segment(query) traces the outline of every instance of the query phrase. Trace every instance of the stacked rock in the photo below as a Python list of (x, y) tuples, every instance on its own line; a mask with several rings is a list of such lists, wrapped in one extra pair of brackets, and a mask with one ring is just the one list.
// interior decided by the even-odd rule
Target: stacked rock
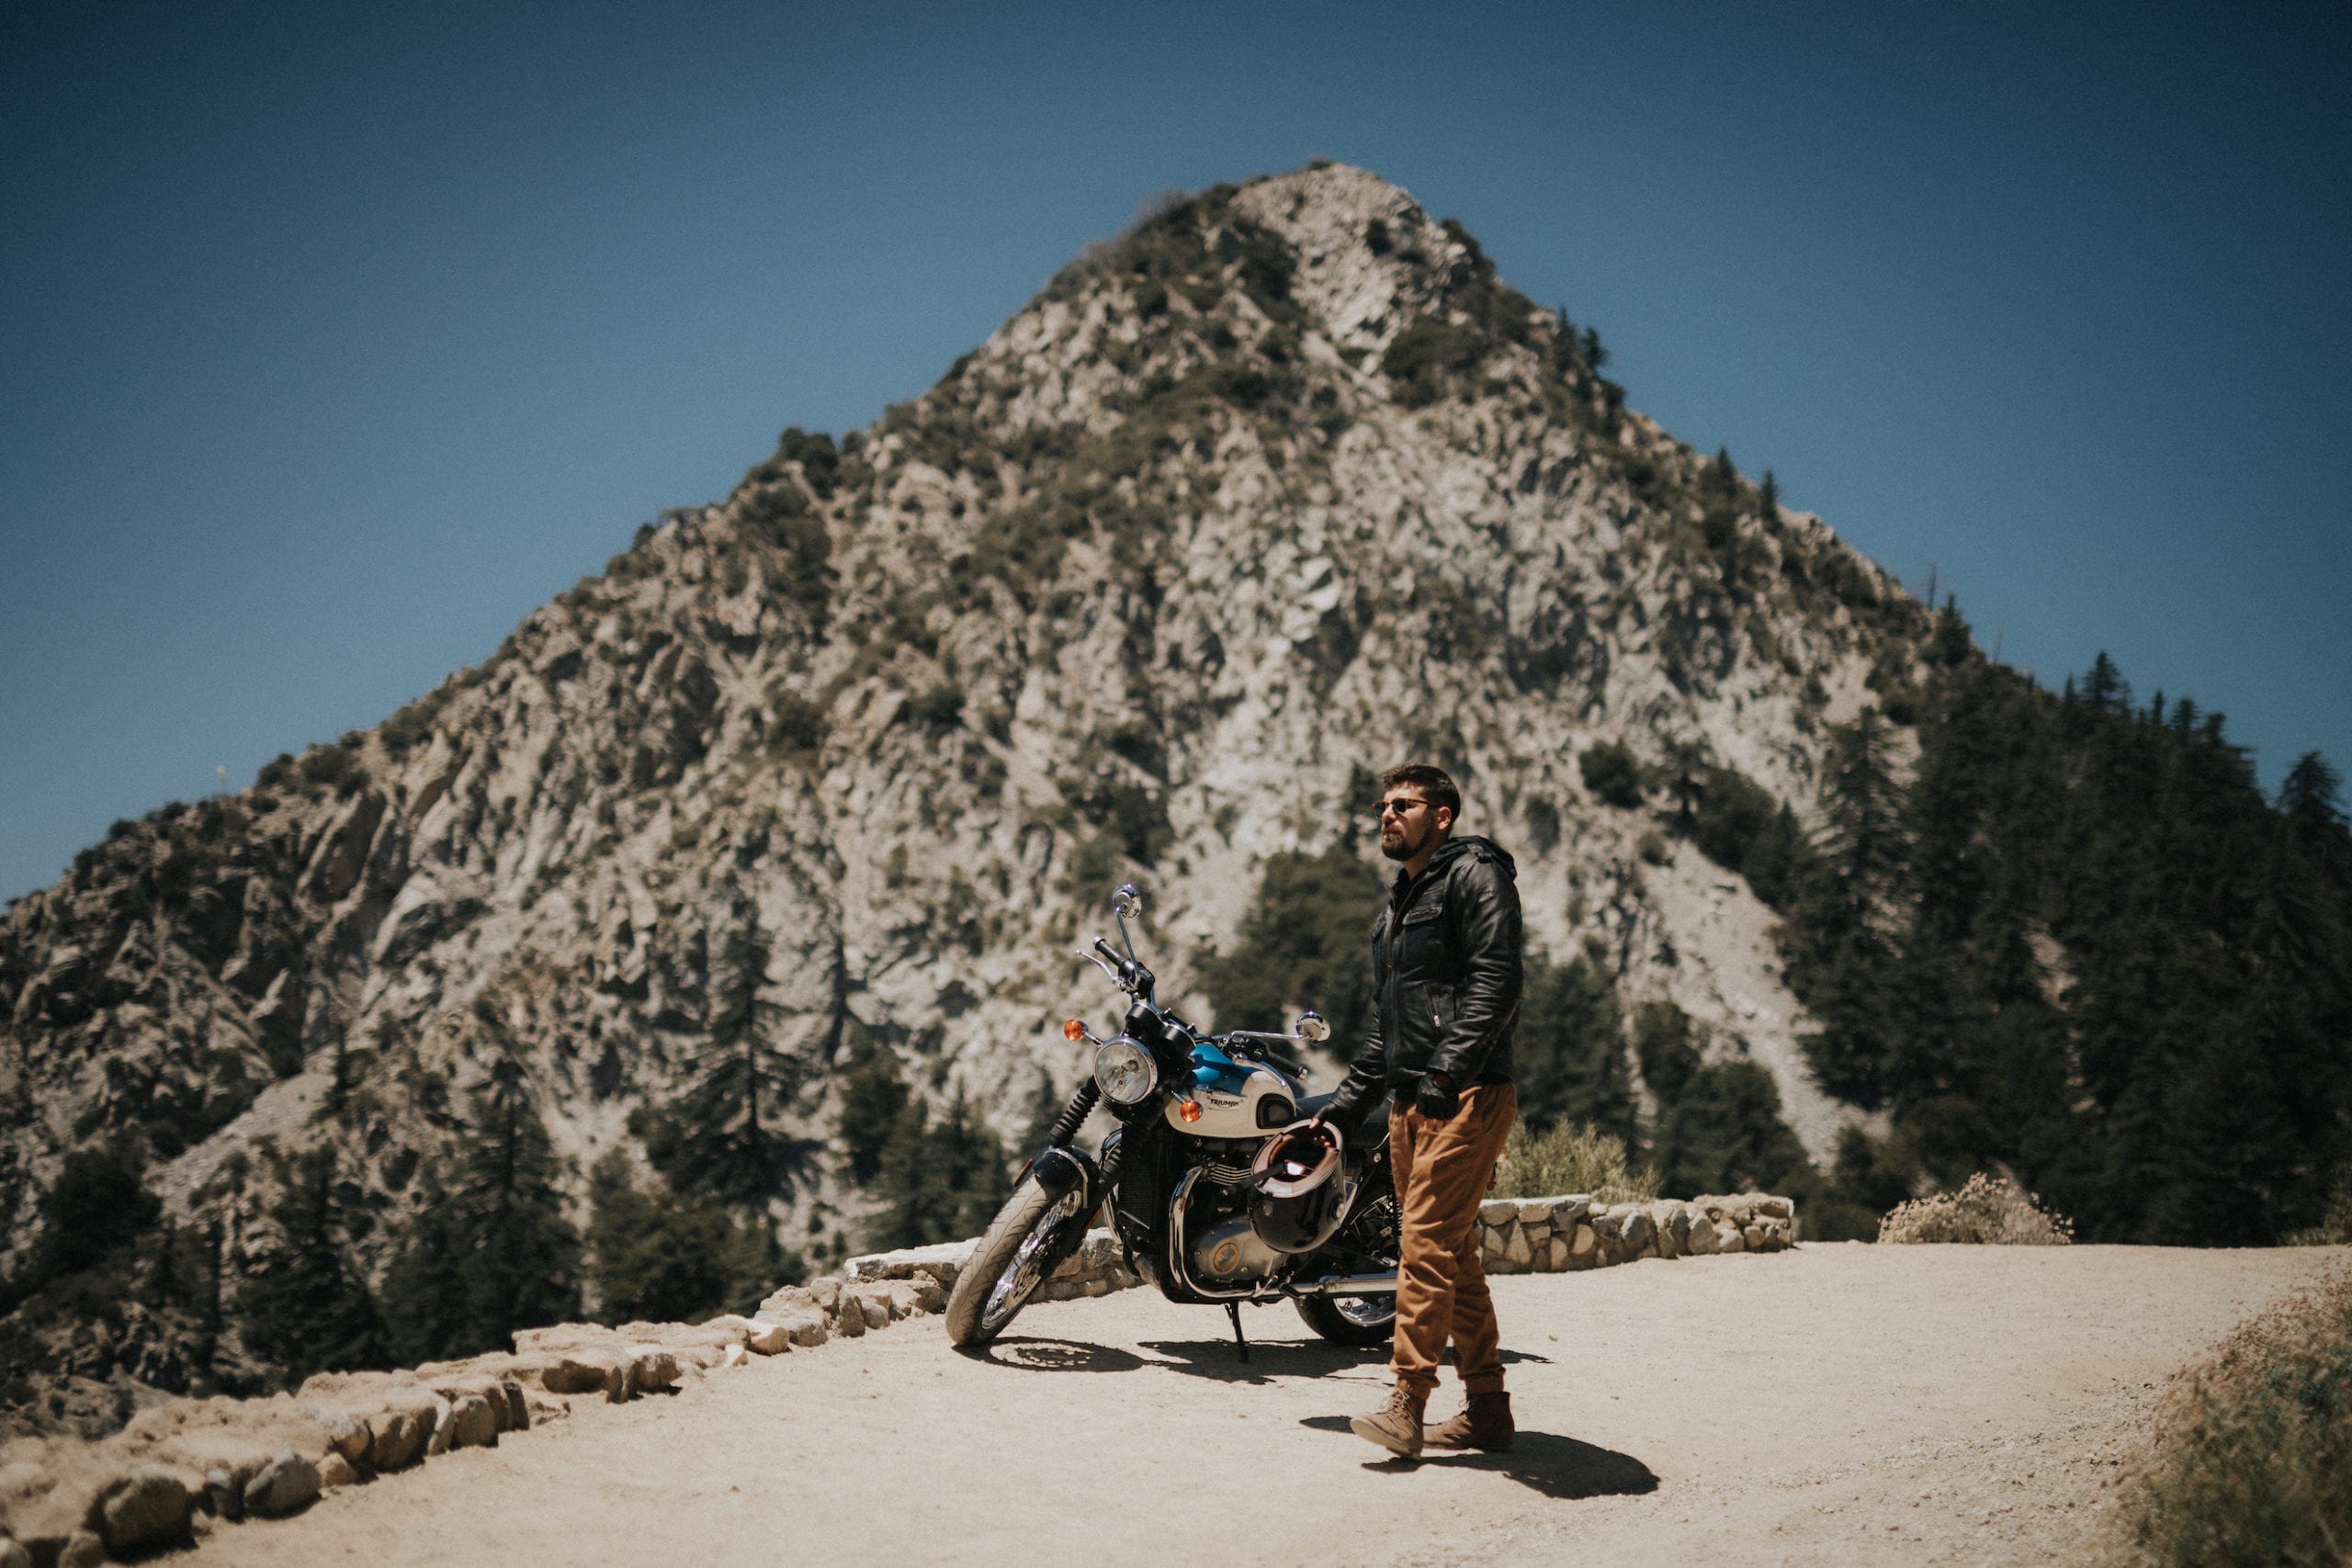
[(1792, 1201), (1785, 1197), (1749, 1193), (1600, 1206), (1587, 1195), (1490, 1200), (1482, 1204), (1478, 1223), (1483, 1261), (1489, 1273), (1557, 1272), (1607, 1266), (1644, 1258), (1779, 1251), (1793, 1244), (1798, 1234)]

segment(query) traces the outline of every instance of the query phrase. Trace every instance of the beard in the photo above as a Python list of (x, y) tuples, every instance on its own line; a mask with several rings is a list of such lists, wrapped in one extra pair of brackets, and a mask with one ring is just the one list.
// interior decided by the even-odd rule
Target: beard
[(1409, 831), (1400, 825), (1394, 837), (1385, 831), (1381, 836), (1380, 850), (1385, 858), (1401, 863), (1410, 859), (1422, 847)]

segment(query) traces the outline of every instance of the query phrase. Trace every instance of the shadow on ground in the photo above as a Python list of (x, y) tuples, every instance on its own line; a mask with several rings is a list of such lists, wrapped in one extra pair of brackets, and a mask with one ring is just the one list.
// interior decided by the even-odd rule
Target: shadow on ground
[[(1361, 1368), (1376, 1370), (1385, 1381), (1392, 1347), (1385, 1341), (1369, 1348), (1345, 1348), (1317, 1339), (1299, 1341), (1251, 1341), (1249, 1361), (1242, 1361), (1232, 1340), (1222, 1338), (1190, 1341), (1145, 1341), (1140, 1348), (1167, 1359), (1154, 1363), (1182, 1373), (1229, 1382), (1264, 1383), (1284, 1377), (1318, 1377)], [(1529, 1361), (1548, 1364), (1549, 1358), (1505, 1349), (1500, 1356), (1505, 1365)]]
[(1046, 1338), (1003, 1337), (984, 1346), (963, 1348), (958, 1351), (967, 1359), (1019, 1370), (1062, 1372), (1113, 1372), (1135, 1371), (1150, 1363), (1126, 1350), (1086, 1343)]
[[(1604, 1495), (1639, 1495), (1657, 1490), (1657, 1476), (1634, 1457), (1562, 1436), (1521, 1429), (1510, 1451), (1499, 1453), (1427, 1450), (1419, 1462), (1396, 1457), (1364, 1461), (1367, 1469), (1405, 1472), (1425, 1466), (1498, 1472), (1554, 1500), (1575, 1500)], [(1304, 1419), (1300, 1424), (1315, 1430), (1338, 1433), (1354, 1438), (1346, 1416), (1317, 1416)]]

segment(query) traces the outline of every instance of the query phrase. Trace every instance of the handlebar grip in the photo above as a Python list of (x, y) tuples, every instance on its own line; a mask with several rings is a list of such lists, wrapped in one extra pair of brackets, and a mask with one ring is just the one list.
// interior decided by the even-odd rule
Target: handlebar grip
[(1093, 940), (1092, 945), (1095, 950), (1114, 964), (1121, 963), (1121, 958), (1117, 952), (1110, 947), (1105, 939), (1099, 936)]

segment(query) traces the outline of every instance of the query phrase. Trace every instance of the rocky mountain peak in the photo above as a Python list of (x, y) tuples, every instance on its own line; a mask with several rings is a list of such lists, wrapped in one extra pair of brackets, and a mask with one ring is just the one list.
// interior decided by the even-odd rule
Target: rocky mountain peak
[(1041, 1078), (1067, 1088), (1083, 1068), (1053, 1026), (1105, 1000), (1069, 950), (1119, 879), (1142, 883), (1163, 995), (1206, 1015), (1205, 967), (1232, 948), (1270, 856), (1340, 851), (1378, 864), (1360, 822), (1365, 773), (1410, 755), (1442, 761), (1469, 796), (1465, 826), (1512, 847), (1533, 944), (1557, 959), (1589, 953), (1628, 998), (1668, 998), (1770, 1069), (1790, 1121), (1818, 1155), (1841, 1122), (1793, 1049), (1800, 1010), (1778, 980), (1767, 911), (1740, 879), (1588, 783), (1579, 759), (1604, 743), (1656, 772), (1715, 765), (1800, 807), (1811, 797), (1824, 731), (1914, 660), (1927, 623), (1916, 604), (1819, 525), (1625, 409), (1593, 335), (1507, 287), (1472, 237), (1365, 171), (1331, 164), (1177, 201), (1082, 256), (927, 391), (839, 442), (792, 430), (722, 502), (665, 513), (596, 575), (528, 616), (498, 653), (371, 729), (272, 763), (253, 790), (129, 823), (0, 920), (0, 1089), (19, 1110), (0, 1138), (0, 1193), (21, 1264), (70, 1153), (122, 1134), (172, 1217), (216, 1230), (222, 1277), (250, 1275), (287, 1244), (275, 1205), (308, 1149), (326, 1149), (356, 1215), (356, 1257), (375, 1270), (478, 1097), (502, 1083), (542, 1121), (583, 1220), (587, 1174), (616, 1151), (645, 1179), (662, 1122), (744, 1040), (756, 1043), (775, 1178), (763, 1203), (791, 1238), (850, 1245), (868, 1201), (842, 1172), (842, 1075), (886, 1052), (916, 1098), (1019, 1134)]

